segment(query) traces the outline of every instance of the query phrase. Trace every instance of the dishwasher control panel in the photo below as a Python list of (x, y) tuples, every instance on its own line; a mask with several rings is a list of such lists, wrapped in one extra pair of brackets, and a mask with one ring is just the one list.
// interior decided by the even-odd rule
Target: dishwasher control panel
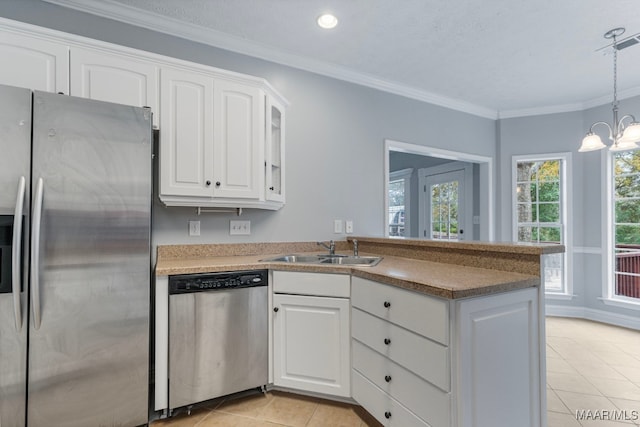
[(175, 294), (208, 291), (219, 290), (243, 288), (261, 286), (266, 286), (268, 282), (267, 270), (252, 270), (250, 271), (242, 271), (178, 275), (169, 277), (169, 294)]

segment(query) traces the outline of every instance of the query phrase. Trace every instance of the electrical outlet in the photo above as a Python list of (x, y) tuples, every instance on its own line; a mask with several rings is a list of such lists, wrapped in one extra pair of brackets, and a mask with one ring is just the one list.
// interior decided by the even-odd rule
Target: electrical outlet
[(345, 223), (345, 233), (348, 234), (352, 234), (353, 232), (353, 220), (346, 220)]
[(230, 220), (230, 235), (251, 235), (251, 222), (248, 220), (243, 221), (237, 220)]
[(338, 219), (334, 220), (334, 233), (337, 234), (341, 234), (343, 231), (343, 221)]
[(200, 221), (189, 221), (189, 236), (200, 236)]

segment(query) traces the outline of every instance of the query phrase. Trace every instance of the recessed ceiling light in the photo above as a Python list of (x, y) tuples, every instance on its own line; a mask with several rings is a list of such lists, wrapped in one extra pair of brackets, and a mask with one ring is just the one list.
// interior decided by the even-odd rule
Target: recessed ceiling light
[(334, 15), (330, 14), (323, 14), (317, 18), (317, 22), (320, 27), (324, 29), (332, 29), (336, 27), (338, 23), (338, 20)]

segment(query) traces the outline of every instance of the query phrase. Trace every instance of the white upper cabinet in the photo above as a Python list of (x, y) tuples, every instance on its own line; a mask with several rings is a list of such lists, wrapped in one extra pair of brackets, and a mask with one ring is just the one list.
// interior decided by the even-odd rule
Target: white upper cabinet
[(0, 66), (0, 84), (56, 93), (61, 93), (69, 94), (69, 79), (68, 64), (69, 48), (64, 44), (8, 32), (3, 32), (0, 38), (0, 56), (2, 60), (2, 66)]
[(159, 106), (158, 79), (158, 67), (152, 62), (136, 59), (129, 56), (91, 49), (73, 47), (70, 58), (71, 95), (98, 100), (141, 107), (150, 107), (154, 115), (154, 127), (158, 127)]
[(213, 143), (214, 151), (214, 197), (232, 198), (261, 199), (264, 176), (262, 165), (264, 161), (264, 93), (257, 88), (219, 79), (215, 82), (214, 95), (214, 139)]
[(214, 83), (211, 77), (201, 74), (176, 69), (164, 68), (161, 73), (161, 87), (162, 97), (160, 121), (160, 196), (178, 196), (213, 197), (213, 103)]

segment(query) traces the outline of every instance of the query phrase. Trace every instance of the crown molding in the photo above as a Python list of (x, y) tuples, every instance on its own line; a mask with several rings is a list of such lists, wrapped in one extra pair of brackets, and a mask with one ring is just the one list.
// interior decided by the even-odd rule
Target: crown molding
[(109, 0), (42, 0), (49, 3), (155, 31), (265, 60), (379, 90), (473, 115), (494, 120), (498, 118), (498, 112), (493, 109), (429, 92), (328, 63), (314, 60), (291, 54), (221, 32), (141, 10)]

